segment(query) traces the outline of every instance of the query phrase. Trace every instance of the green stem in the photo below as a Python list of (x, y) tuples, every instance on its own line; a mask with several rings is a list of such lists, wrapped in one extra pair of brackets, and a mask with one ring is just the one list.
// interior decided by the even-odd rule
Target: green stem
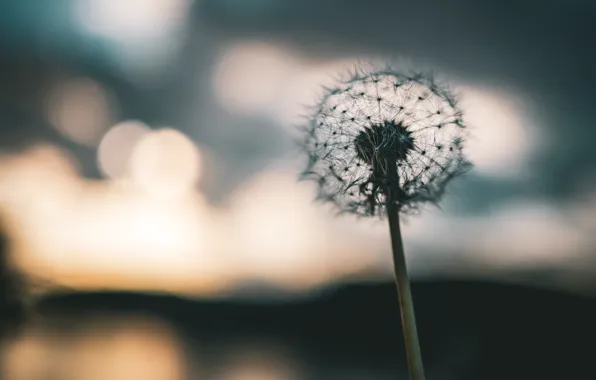
[[(397, 207), (395, 190), (389, 186), (388, 190), (386, 206), (391, 238), (395, 277), (397, 286), (404, 339), (406, 353), (409, 371), (411, 380), (425, 380), (425, 376), (416, 323), (413, 300), (411, 292), (409, 278), (407, 270), (399, 218), (399, 212)], [(397, 174), (397, 168), (392, 172)]]

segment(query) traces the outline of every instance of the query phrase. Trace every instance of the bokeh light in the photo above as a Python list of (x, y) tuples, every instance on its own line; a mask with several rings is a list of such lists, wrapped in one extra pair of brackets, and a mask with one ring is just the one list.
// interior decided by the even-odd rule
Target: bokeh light
[(488, 221), (483, 221), (484, 228), (476, 235), (477, 239), (472, 248), (479, 252), (494, 264), (499, 266), (524, 267), (533, 266), (537, 262), (548, 265), (555, 264), (565, 266), (576, 260), (594, 244), (593, 238), (579, 230), (573, 227), (572, 220), (559, 210), (546, 203), (534, 202), (511, 202), (501, 207)]
[(146, 135), (150, 133), (150, 127), (139, 121), (132, 120), (121, 122), (113, 126), (103, 137), (98, 148), (97, 157), (98, 165), (103, 174), (110, 178), (117, 178), (122, 176), (127, 173), (128, 166), (134, 149), (138, 142)]
[(470, 126), (472, 135), (467, 142), (466, 151), (477, 170), (489, 175), (500, 176), (515, 176), (523, 175), (527, 169), (527, 160), (540, 144), (540, 138), (533, 125), (525, 116), (523, 110), (520, 106), (524, 102), (518, 101), (515, 93), (486, 89), (470, 86), (461, 86), (458, 90), (461, 95), (461, 105), (465, 113), (465, 117)]
[(271, 111), (274, 118), (281, 124), (287, 126), (294, 126), (304, 121), (305, 107), (312, 105), (314, 101), (318, 100), (322, 93), (321, 86), (333, 85), (339, 73), (343, 73), (353, 70), (358, 61), (356, 58), (344, 58), (334, 60), (318, 62), (313, 62), (302, 60), (300, 66), (293, 69), (291, 75), (285, 80), (275, 105), (271, 107)]
[(133, 180), (145, 191), (159, 198), (168, 199), (178, 197), (192, 190), (200, 176), (200, 155), (196, 146), (187, 136), (176, 130), (168, 128), (151, 132), (142, 138), (134, 147), (130, 161), (130, 173)]
[(59, 84), (51, 91), (47, 100), (47, 110), (50, 121), (56, 130), (74, 142), (89, 146), (95, 146), (105, 131), (110, 125), (117, 111), (114, 99), (110, 95), (102, 86), (88, 78), (74, 78)]
[(122, 0), (114, 1), (92, 0), (81, 0), (73, 2), (75, 19), (83, 32), (97, 38), (110, 53), (116, 66), (131, 80), (141, 85), (160, 80), (167, 73), (166, 69), (176, 60), (182, 48), (187, 21), (193, 0)]
[(162, 35), (180, 23), (189, 4), (188, 0), (124, 0), (114, 1), (92, 0), (82, 0), (76, 2), (76, 8), (78, 19), (82, 26), (92, 33), (112, 38), (125, 39), (148, 39)]
[(339, 73), (352, 69), (357, 60), (353, 58), (347, 58), (328, 61), (310, 61), (293, 51), (273, 44), (257, 41), (246, 41), (231, 45), (225, 48), (219, 58), (213, 74), (213, 92), (216, 99), (225, 110), (238, 114), (258, 114), (268, 116), (284, 126), (289, 126), (300, 120), (304, 112), (304, 107), (312, 104), (320, 94), (320, 87), (332, 83)]
[[(17, 155), (0, 157), (0, 205), (14, 236), (18, 262), (31, 273), (66, 285), (87, 289), (100, 287), (173, 291), (196, 294), (220, 294), (230, 288), (241, 287), (245, 281), (262, 281), (289, 291), (303, 291), (346, 278), (376, 278), (391, 275), (391, 261), (385, 225), (377, 221), (356, 223), (346, 218), (335, 218), (326, 208), (312, 207), (312, 189), (304, 183), (296, 183), (293, 165), (272, 167), (236, 189), (225, 208), (214, 208), (198, 193), (191, 190), (200, 173), (200, 156), (196, 147), (181, 133), (170, 128), (149, 132), (143, 128), (146, 146), (138, 151), (126, 181), (89, 181), (78, 176), (76, 161), (63, 149), (50, 145), (38, 146)], [(579, 255), (595, 243), (589, 231), (576, 228), (588, 215), (587, 211), (566, 214), (546, 202), (529, 208), (520, 204), (504, 205), (485, 217), (447, 215), (437, 210), (427, 210), (421, 217), (407, 221), (403, 228), (413, 275), (496, 268), (557, 265), (565, 268), (574, 265), (568, 246)], [(517, 239), (515, 247), (508, 244), (510, 237)], [(453, 265), (462, 262), (475, 263), (471, 266)], [(471, 232), (475, 238), (472, 242), (468, 237)]]
[(20, 154), (0, 157), (0, 208), (15, 242), (16, 261), (31, 274), (62, 284), (84, 288), (103, 287), (121, 287), (137, 289), (167, 289), (184, 292), (208, 292), (225, 285), (228, 280), (225, 274), (220, 276), (221, 269), (220, 258), (213, 254), (213, 224), (209, 222), (211, 212), (204, 199), (198, 194), (191, 192), (167, 199), (145, 196), (145, 192), (127, 182), (87, 180), (80, 177), (75, 162), (64, 149), (49, 145), (32, 148)]
[[(224, 51), (215, 68), (213, 83), (214, 97), (225, 110), (239, 114), (255, 114), (268, 116), (291, 131), (292, 127), (303, 120), (305, 106), (312, 105), (319, 99), (321, 86), (333, 83), (338, 74), (351, 70), (358, 61), (350, 58), (318, 62), (309, 60), (277, 45), (254, 41), (246, 41), (229, 46)], [(520, 105), (524, 103), (517, 94), (504, 90), (500, 91), (469, 85), (460, 84), (455, 86), (468, 123), (471, 127), (472, 135), (466, 146), (466, 151), (478, 170), (486, 175), (505, 176), (518, 176), (525, 173), (527, 159), (542, 144), (538, 133)]]
[(246, 42), (244, 43), (236, 44), (224, 50), (215, 68), (213, 79), (214, 93), (221, 106), (229, 111), (237, 113), (266, 113), (279, 94), (283, 83), (290, 77), (292, 70), (297, 64), (296, 60), (289, 52), (272, 45), (260, 42)]

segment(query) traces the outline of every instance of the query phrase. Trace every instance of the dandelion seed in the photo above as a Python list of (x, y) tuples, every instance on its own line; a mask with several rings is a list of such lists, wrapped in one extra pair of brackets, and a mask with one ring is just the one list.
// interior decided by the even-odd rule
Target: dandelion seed
[[(464, 156), (461, 147), (466, 129), (456, 102), (447, 89), (436, 83), (432, 77), (419, 74), (408, 76), (389, 70), (373, 72), (359, 72), (325, 93), (318, 106), (318, 112), (312, 115), (304, 145), (310, 159), (302, 177), (318, 179), (319, 198), (335, 205), (340, 212), (366, 216), (388, 217), (391, 236), (394, 268), (398, 290), (408, 365), (412, 380), (425, 379), (399, 222), (399, 213), (416, 213), (424, 203), (437, 203), (450, 180), (470, 169), (471, 165)], [(442, 149), (450, 143), (449, 149)]]
[[(362, 216), (385, 216), (386, 210), (387, 185), (392, 182), (399, 196), (395, 201), (399, 212), (409, 214), (417, 212), (424, 203), (438, 203), (448, 182), (454, 177), (467, 171), (471, 166), (460, 149), (453, 149), (461, 144), (465, 137), (466, 129), (461, 119), (461, 111), (447, 89), (432, 79), (419, 74), (410, 76), (393, 71), (360, 72), (328, 91), (317, 106), (318, 112), (311, 116), (311, 122), (304, 146), (309, 151), (310, 161), (304, 173), (311, 173), (313, 178), (324, 177), (328, 179), (319, 190), (322, 199), (332, 199), (340, 212), (356, 214)], [(329, 163), (333, 163), (339, 168), (354, 167), (348, 176), (337, 176), (329, 171)], [(362, 191), (352, 193), (346, 192), (347, 186), (371, 183), (373, 187), (362, 187)], [(448, 149), (443, 149), (446, 143), (454, 145)], [(372, 188), (382, 188), (373, 194)], [(348, 149), (347, 144), (355, 149)]]

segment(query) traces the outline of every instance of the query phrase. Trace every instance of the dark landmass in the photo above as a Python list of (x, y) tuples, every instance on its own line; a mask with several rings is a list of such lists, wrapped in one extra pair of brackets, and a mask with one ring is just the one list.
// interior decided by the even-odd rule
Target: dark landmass
[[(192, 349), (198, 347), (203, 354), (213, 348), (213, 361), (222, 347), (231, 347), (239, 342), (275, 342), (289, 347), (312, 374), (313, 379), (335, 378), (332, 374), (343, 369), (371, 375), (357, 378), (383, 379), (405, 370), (396, 292), (393, 284), (383, 284), (346, 286), (324, 292), (312, 298), (263, 303), (235, 300), (190, 300), (168, 295), (156, 295), (119, 292), (75, 293), (48, 296), (40, 302), (40, 310), (44, 316), (68, 316), (70, 321), (83, 320), (87, 316), (99, 313), (136, 314), (152, 315), (171, 322)], [(596, 369), (591, 361), (596, 334), (596, 299), (517, 285), (463, 281), (439, 281), (413, 284), (423, 354), (430, 379), (547, 379), (596, 378)]]

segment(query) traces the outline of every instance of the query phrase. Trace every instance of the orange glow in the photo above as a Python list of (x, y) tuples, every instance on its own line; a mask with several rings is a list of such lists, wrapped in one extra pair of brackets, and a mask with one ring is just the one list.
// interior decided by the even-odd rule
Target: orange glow
[[(78, 288), (118, 288), (173, 291), (189, 294), (217, 294), (248, 279), (262, 279), (290, 289), (306, 289), (348, 274), (376, 266), (380, 257), (376, 254), (360, 255), (364, 246), (369, 246), (362, 231), (353, 230), (349, 237), (338, 238), (343, 232), (326, 211), (312, 206), (311, 188), (296, 185), (292, 168), (276, 169), (252, 180), (237, 190), (227, 210), (212, 209), (201, 196), (189, 188), (200, 175), (197, 148), (178, 132), (163, 130), (148, 134), (131, 165), (130, 176), (110, 181), (90, 181), (79, 178), (73, 162), (65, 152), (55, 147), (38, 148), (17, 156), (0, 159), (0, 170), (5, 180), (0, 185), (0, 207), (6, 212), (18, 251), (17, 260), (29, 273)], [(167, 198), (160, 197), (144, 188), (165, 180), (187, 191)], [(134, 167), (143, 164), (149, 165), (148, 169)]]
[(0, 351), (0, 377), (12, 380), (26, 380), (41, 379), (48, 375), (48, 371), (51, 364), (51, 359), (47, 353), (51, 350), (50, 344), (40, 337), (38, 332), (36, 333), (27, 332), (26, 334), (21, 335), (17, 341), (2, 347)]
[(38, 216), (47, 216), (60, 211), (76, 193), (76, 162), (72, 157), (59, 148), (51, 145), (38, 145), (29, 149), (21, 155), (0, 158), (0, 175), (2, 179), (0, 183), (0, 205), (4, 211), (17, 220), (21, 221), (30, 220)]
[(125, 380), (132, 379), (163, 380), (174, 380), (183, 379), (185, 375), (185, 359), (180, 340), (168, 325), (157, 320), (145, 318), (128, 318), (116, 319), (112, 317), (99, 321), (86, 322), (89, 326), (78, 329), (76, 334), (55, 331), (48, 335), (41, 327), (27, 332), (24, 336), (2, 351), (2, 378), (13, 380), (25, 380), (41, 378), (52, 375), (62, 379), (98, 380), (103, 379)]
[[(371, 245), (367, 229), (367, 223), (355, 227), (352, 220), (334, 218), (326, 209), (314, 205), (312, 201), (313, 194), (311, 188), (303, 183), (296, 185), (295, 170), (288, 168), (271, 168), (269, 171), (249, 181), (243, 186), (237, 189), (230, 203), (230, 211), (225, 216), (222, 230), (227, 232), (233, 239), (222, 240), (224, 250), (233, 259), (234, 271), (246, 278), (255, 278), (270, 281), (283, 288), (290, 290), (306, 290), (336, 279), (378, 266), (383, 257), (377, 250), (370, 252), (376, 244)], [(384, 225), (376, 225), (376, 229), (380, 227), (385, 231)]]
[(234, 246), (238, 268), (246, 273), (287, 283), (291, 277), (299, 277), (295, 283), (307, 284), (311, 281), (317, 281), (324, 276), (328, 268), (324, 265), (315, 265), (320, 259), (320, 255), (328, 250), (323, 220), (316, 219), (317, 209), (304, 206), (303, 202), (309, 195), (297, 188), (291, 179), (282, 174), (272, 173), (257, 178), (238, 190), (232, 204), (232, 213), (227, 217), (228, 225), (235, 239), (230, 241)]
[[(247, 281), (264, 281), (289, 291), (305, 291), (346, 277), (368, 279), (391, 275), (391, 256), (386, 224), (378, 221), (335, 218), (328, 209), (312, 202), (314, 187), (306, 183), (296, 183), (294, 164), (270, 168), (236, 189), (225, 208), (213, 208), (192, 186), (200, 177), (201, 156), (196, 146), (179, 132), (166, 129), (143, 134), (147, 137), (135, 146), (124, 175), (109, 181), (92, 181), (79, 177), (76, 161), (63, 149), (49, 145), (37, 146), (18, 155), (0, 157), (0, 209), (15, 243), (15, 260), (29, 273), (75, 288), (94, 289), (101, 288), (167, 291), (193, 295), (216, 295), (241, 286)], [(515, 265), (564, 264), (569, 257), (561, 252), (583, 251), (590, 246), (591, 236), (578, 229), (560, 212), (545, 204), (528, 208), (518, 203), (482, 219), (447, 216), (429, 211), (403, 226), (408, 256), (414, 274), (427, 270), (452, 270), (455, 252), (463, 259), (475, 264), (475, 269)], [(516, 246), (506, 245), (512, 238)]]
[(36, 229), (24, 228), (21, 232), (21, 238), (27, 245), (29, 253), (20, 257), (32, 273), (43, 276), (50, 274), (52, 278), (64, 284), (86, 288), (98, 286), (105, 287), (123, 287), (137, 289), (208, 292), (226, 285), (226, 276), (221, 273), (221, 260), (211, 253), (210, 226), (206, 222), (205, 216), (207, 212), (202, 203), (192, 199), (184, 200), (174, 203), (161, 203), (137, 196), (133, 193), (114, 194), (110, 188), (106, 188), (103, 192), (86, 200), (81, 198), (60, 210), (46, 216), (38, 215), (24, 221), (25, 226), (37, 225)]
[(226, 287), (230, 278), (222, 273), (223, 260), (213, 253), (212, 226), (208, 221), (211, 212), (200, 195), (192, 193), (166, 201), (146, 196), (125, 180), (111, 182), (89, 181), (79, 178), (69, 156), (58, 147), (40, 146), (17, 156), (0, 158), (0, 206), (15, 241), (16, 261), (31, 273), (68, 285), (84, 287), (115, 287), (207, 293)]

